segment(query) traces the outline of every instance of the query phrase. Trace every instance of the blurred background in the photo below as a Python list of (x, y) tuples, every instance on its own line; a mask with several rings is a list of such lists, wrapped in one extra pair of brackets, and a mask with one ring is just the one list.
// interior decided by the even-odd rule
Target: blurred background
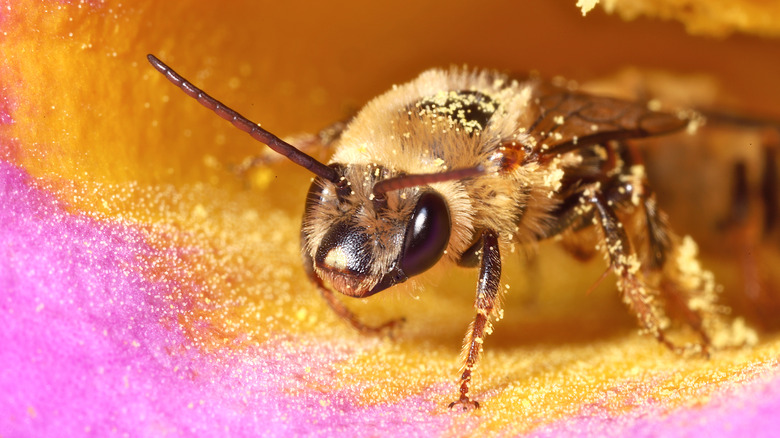
[[(44, 150), (48, 142), (66, 143), (100, 161), (122, 151), (114, 147), (95, 148), (90, 142), (108, 144), (120, 134), (131, 137), (137, 149), (132, 159), (144, 161), (143, 171), (127, 169), (134, 178), (157, 178), (171, 167), (197, 178), (198, 170), (177, 162), (177, 157), (190, 157), (201, 150), (226, 159), (244, 156), (257, 148), (214, 116), (178, 96), (161, 112), (160, 99), (174, 94), (146, 64), (145, 54), (154, 53), (196, 83), (281, 135), (313, 131), (344, 117), (393, 84), (409, 80), (424, 69), (459, 64), (515, 72), (538, 71), (546, 76), (563, 75), (581, 82), (610, 75), (623, 68), (664, 69), (681, 75), (704, 74), (720, 88), (720, 101), (737, 111), (780, 119), (780, 40), (737, 32), (726, 35), (689, 35), (682, 23), (641, 17), (628, 23), (596, 6), (585, 18), (573, 1), (424, 2), (405, 1), (366, 3), (341, 0), (327, 3), (258, 1), (154, 3), (84, 2), (61, 3), (7, 2), (5, 18), (9, 31), (2, 35), (4, 62), (2, 73), (7, 101), (15, 80), (24, 82), (27, 101), (15, 100), (15, 111), (38, 123), (1, 128), (6, 135), (34, 139)], [(167, 145), (154, 160), (142, 159), (141, 145), (158, 140)], [(700, 20), (703, 13), (718, 19), (714, 11), (692, 9), (687, 14)], [(130, 175), (114, 168), (106, 178), (124, 178)], [(74, 121), (68, 111), (88, 112)], [(763, 20), (773, 11), (768, 4)]]

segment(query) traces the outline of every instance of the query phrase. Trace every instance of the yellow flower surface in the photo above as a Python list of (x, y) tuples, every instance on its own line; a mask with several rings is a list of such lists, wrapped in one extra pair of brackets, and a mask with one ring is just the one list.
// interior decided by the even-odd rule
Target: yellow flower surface
[[(372, 6), (357, 2), (320, 3), (95, 1), (51, 2), (0, 1), (0, 91), (0, 289), (4, 290), (0, 312), (8, 330), (0, 330), (0, 363), (11, 364), (1, 375), (0, 436), (97, 434), (160, 435), (440, 435), (678, 435), (710, 432), (729, 437), (776, 430), (780, 405), (779, 337), (775, 331), (762, 330), (756, 346), (718, 351), (709, 359), (677, 356), (651, 338), (640, 334), (608, 278), (590, 294), (585, 293), (605, 269), (603, 261), (577, 262), (555, 244), (542, 244), (537, 255), (506, 257), (504, 315), (488, 338), (472, 392), (484, 407), (464, 414), (446, 409), (456, 394), (461, 339), (472, 317), (476, 272), (443, 265), (424, 275), (416, 285), (389, 290), (364, 301), (343, 300), (368, 323), (406, 317), (396, 339), (360, 336), (332, 313), (302, 270), (299, 244), (300, 220), (311, 175), (287, 162), (274, 163), (241, 177), (232, 167), (265, 148), (187, 97), (147, 64), (146, 55), (153, 52), (199, 86), (282, 137), (314, 131), (346, 117), (368, 99), (428, 67), (462, 63), (500, 69), (598, 77), (626, 65), (695, 71), (729, 84), (723, 100), (746, 112), (780, 119), (780, 43), (766, 40), (699, 41), (670, 25), (644, 22), (628, 24), (595, 13), (584, 19), (574, 5), (461, 4), (449, 2), (406, 2)], [(739, 269), (725, 266), (726, 301), (739, 303)], [(704, 259), (715, 267), (729, 264), (716, 254)], [(767, 262), (776, 270), (776, 252)]]

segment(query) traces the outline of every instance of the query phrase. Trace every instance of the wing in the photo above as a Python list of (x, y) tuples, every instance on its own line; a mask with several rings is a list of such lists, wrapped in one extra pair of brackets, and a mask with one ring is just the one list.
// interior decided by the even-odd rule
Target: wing
[(596, 96), (548, 85), (539, 85), (536, 98), (539, 113), (527, 132), (536, 140), (537, 150), (543, 156), (553, 156), (607, 141), (647, 137), (666, 134), (684, 129), (689, 121), (667, 113), (652, 111), (643, 103), (626, 101), (613, 98)]

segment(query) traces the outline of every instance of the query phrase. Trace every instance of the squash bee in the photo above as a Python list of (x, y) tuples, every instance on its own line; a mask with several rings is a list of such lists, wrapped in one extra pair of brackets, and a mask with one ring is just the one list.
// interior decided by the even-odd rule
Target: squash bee
[[(369, 297), (424, 272), (444, 258), (463, 267), (479, 267), (474, 318), (465, 335), (457, 398), (449, 408), (466, 410), (480, 406), (469, 394), (470, 381), (499, 306), (502, 254), (512, 245), (530, 245), (553, 238), (574, 243), (578, 234), (587, 233), (594, 237), (617, 281), (619, 292), (642, 329), (676, 352), (695, 351), (706, 355), (711, 345), (712, 319), (723, 309), (716, 304), (714, 279), (697, 263), (694, 243), (672, 234), (647, 182), (642, 161), (630, 140), (679, 132), (690, 125), (692, 118), (651, 110), (647, 105), (581, 93), (563, 84), (556, 85), (531, 77), (520, 81), (498, 72), (459, 68), (426, 71), (411, 82), (395, 87), (369, 102), (337, 133), (332, 157), (327, 165), (265, 130), (196, 87), (151, 54), (147, 58), (159, 72), (193, 98), (257, 140), (316, 175), (307, 194), (302, 227), (302, 251), (306, 272), (335, 313), (362, 333), (383, 332), (397, 327), (399, 319), (377, 326), (366, 325), (341, 303), (334, 292), (357, 298)], [(671, 322), (664, 306), (677, 306), (681, 320), (696, 335), (697, 342), (678, 345), (666, 335)]]

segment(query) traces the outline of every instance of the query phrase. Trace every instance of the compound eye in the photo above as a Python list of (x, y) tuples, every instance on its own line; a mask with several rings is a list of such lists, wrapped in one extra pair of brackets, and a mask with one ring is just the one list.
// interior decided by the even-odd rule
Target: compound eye
[(435, 192), (427, 192), (422, 195), (418, 201), (406, 230), (403, 250), (400, 262), (401, 268), (405, 275), (409, 277), (423, 272), (433, 266), (442, 256), (448, 244), (451, 230), (451, 223), (449, 211), (446, 203), (442, 196)]

